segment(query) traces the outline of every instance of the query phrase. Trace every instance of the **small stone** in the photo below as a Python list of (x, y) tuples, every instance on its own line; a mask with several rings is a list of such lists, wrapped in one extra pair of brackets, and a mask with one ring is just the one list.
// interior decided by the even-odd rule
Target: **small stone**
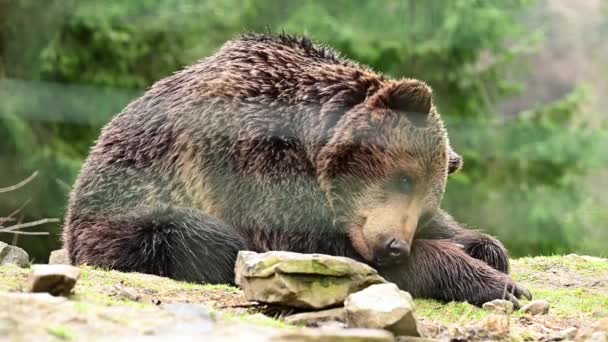
[(503, 337), (508, 335), (510, 331), (510, 320), (508, 316), (503, 314), (490, 314), (483, 322), (485, 328), (491, 336), (499, 336)]
[(319, 326), (321, 323), (332, 322), (345, 322), (345, 312), (344, 308), (336, 308), (334, 309), (330, 309), (319, 311), (307, 312), (291, 315), (285, 318), (285, 322), (290, 324), (299, 325), (303, 325), (313, 327)]
[(524, 306), (521, 310), (525, 313), (532, 315), (543, 315), (548, 313), (550, 308), (550, 303), (545, 300), (535, 300)]
[(397, 335), (420, 336), (420, 330), (414, 314), (414, 303), (410, 294), (399, 289), (394, 283), (373, 285), (356, 293), (349, 295), (345, 302), (346, 322), (349, 327), (366, 328), (385, 329), (390, 331)]
[(374, 269), (367, 265), (345, 257), (340, 257), (318, 254), (304, 254), (280, 251), (261, 253), (257, 253), (249, 251), (240, 251), (238, 255), (235, 268), (236, 282), (243, 290), (247, 300), (259, 302), (276, 304), (307, 309), (322, 309), (342, 304), (348, 295), (372, 285), (386, 282)]
[(64, 249), (60, 249), (58, 250), (52, 251), (50, 254), (49, 260), (49, 264), (61, 264), (70, 265), (70, 263), (68, 255), (66, 250)]
[(1, 241), (0, 242), (0, 265), (13, 264), (24, 268), (29, 266), (29, 257), (27, 253), (22, 249), (18, 247), (9, 245)]
[(603, 318), (597, 321), (593, 326), (594, 331), (596, 331), (608, 333), (608, 317), (604, 318)]
[(604, 332), (596, 332), (594, 333), (593, 333), (589, 341), (590, 342), (608, 342), (608, 333)]
[(350, 329), (318, 328), (317, 329), (304, 328), (298, 329), (290, 330), (271, 339), (271, 341), (305, 342), (375, 342), (394, 342), (394, 336), (390, 333), (384, 330), (378, 329), (360, 329), (362, 328)]
[(33, 265), (29, 281), (29, 292), (46, 292), (56, 296), (68, 296), (75, 285), (77, 280), (80, 275), (80, 269), (72, 266), (64, 265)]
[(576, 337), (578, 330), (578, 329), (574, 327), (570, 327), (570, 328), (565, 329), (552, 334), (547, 338), (547, 341), (555, 341), (572, 340)]
[(112, 293), (117, 299), (124, 300), (137, 301), (141, 300), (141, 296), (138, 292), (138, 291), (133, 288), (127, 287), (120, 285), (116, 285), (113, 290)]
[(608, 336), (608, 318), (603, 318), (594, 323), (593, 325), (584, 329), (580, 329), (576, 337), (576, 341), (591, 341), (595, 342), (597, 341), (608, 342), (608, 340), (606, 340), (606, 336)]
[(506, 300), (498, 299), (483, 304), (482, 307), (484, 310), (492, 313), (509, 315), (513, 312), (514, 306), (512, 302)]

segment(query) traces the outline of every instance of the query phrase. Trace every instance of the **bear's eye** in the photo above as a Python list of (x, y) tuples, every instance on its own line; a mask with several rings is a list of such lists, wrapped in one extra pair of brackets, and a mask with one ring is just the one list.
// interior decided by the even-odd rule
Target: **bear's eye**
[(409, 176), (405, 175), (401, 175), (397, 177), (393, 180), (395, 190), (402, 193), (409, 193), (413, 192), (415, 185), (414, 181)]

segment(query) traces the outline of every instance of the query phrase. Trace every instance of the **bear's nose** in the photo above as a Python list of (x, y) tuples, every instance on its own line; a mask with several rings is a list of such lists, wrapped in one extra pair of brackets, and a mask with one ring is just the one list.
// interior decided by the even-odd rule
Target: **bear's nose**
[(409, 255), (410, 251), (410, 244), (404, 241), (397, 239), (389, 239), (385, 245), (386, 253), (390, 258), (399, 258), (404, 257)]

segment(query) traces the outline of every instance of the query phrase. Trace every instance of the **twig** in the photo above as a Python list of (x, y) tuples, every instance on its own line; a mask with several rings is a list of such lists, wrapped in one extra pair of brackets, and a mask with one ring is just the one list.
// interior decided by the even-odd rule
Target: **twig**
[[(22, 229), (37, 226), (49, 223), (55, 223), (60, 221), (54, 218), (47, 218), (35, 221), (25, 223), (21, 223), (21, 219), (17, 221), (18, 223), (6, 227), (2, 226), (7, 222), (14, 222), (15, 220), (14, 216), (20, 213), (21, 210), (30, 202), (29, 198), (21, 207), (14, 211), (9, 216), (0, 218), (0, 233), (13, 234), (14, 236), (13, 244), (16, 244), (17, 235), (50, 235), (50, 232), (25, 232), (20, 230)], [(0, 188), (0, 193), (10, 192), (18, 189), (24, 186), (34, 179), (38, 175), (38, 171), (34, 171), (29, 177), (18, 183), (12, 186)]]
[[(48, 232), (27, 232), (15, 230), (16, 231), (6, 231), (0, 230), (0, 233), (4, 233), (18, 235), (26, 235), (39, 236), (37, 235), (43, 236), (47, 236), (51, 234)], [(15, 245), (14, 242), (13, 245)]]
[(34, 173), (24, 180), (12, 186), (7, 187), (3, 188), (0, 188), (0, 193), (3, 193), (13, 191), (22, 187), (28, 183), (32, 180), (38, 175), (38, 171), (35, 171)]
[(23, 208), (29, 204), (30, 200), (29, 198), (27, 201), (22, 204), (19, 208), (10, 214), (6, 217), (4, 217), (0, 218), (0, 227), (1, 227), (3, 223), (8, 222), (15, 221), (14, 216), (18, 214)]
[(0, 233), (15, 232), (13, 231), (19, 230), (25, 228), (41, 225), (49, 223), (55, 223), (59, 222), (59, 219), (53, 218), (45, 218), (45, 219), (19, 224), (17, 224), (0, 229)]

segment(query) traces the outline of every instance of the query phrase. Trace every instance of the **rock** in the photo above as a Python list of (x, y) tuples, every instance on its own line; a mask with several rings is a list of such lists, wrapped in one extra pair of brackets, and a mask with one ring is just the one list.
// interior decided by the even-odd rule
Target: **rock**
[(548, 341), (560, 341), (567, 340), (569, 341), (574, 339), (577, 334), (578, 330), (578, 329), (574, 327), (570, 327), (570, 328), (565, 329), (552, 334), (548, 337), (545, 339)]
[(18, 247), (9, 245), (1, 241), (0, 242), (0, 265), (10, 264), (14, 264), (21, 267), (29, 267), (29, 257), (27, 253), (22, 249)]
[(302, 329), (298, 329), (290, 330), (282, 334), (275, 337), (270, 341), (303, 342), (368, 342), (394, 342), (394, 336), (390, 333), (384, 330), (378, 329), (363, 329), (359, 328), (355, 329), (343, 329), (325, 328), (311, 329), (304, 328)]
[(187, 336), (206, 335), (210, 333), (214, 326), (214, 321), (207, 306), (203, 304), (181, 303), (176, 303), (172, 304), (164, 304), (159, 307), (164, 310), (173, 314), (177, 319), (177, 323), (173, 324), (169, 329), (163, 329), (160, 335), (172, 336)]
[(130, 287), (126, 287), (122, 285), (115, 285), (113, 289), (111, 294), (120, 300), (124, 300), (137, 301), (141, 300), (141, 296), (137, 290), (135, 289)]
[(608, 333), (608, 317), (604, 318), (603, 318), (597, 321), (593, 326), (594, 331), (596, 331)]
[(608, 342), (608, 333), (597, 331), (599, 332), (594, 332), (589, 338), (584, 341), (588, 342)]
[(576, 337), (576, 341), (581, 341), (604, 342), (608, 342), (608, 317), (601, 319), (596, 322), (592, 326), (585, 329), (581, 329), (578, 333)]
[(502, 314), (490, 314), (482, 323), (485, 329), (490, 336), (497, 337), (505, 337), (509, 335), (510, 329), (510, 319), (508, 316), (501, 313)]
[(70, 263), (68, 255), (66, 250), (64, 249), (60, 249), (58, 250), (52, 251), (50, 254), (49, 260), (49, 264), (61, 264), (70, 265)]
[(352, 294), (346, 299), (345, 304), (346, 322), (349, 327), (372, 328), (379, 328), (388, 330), (397, 335), (420, 336), (420, 330), (416, 319), (414, 315), (414, 303), (410, 294), (404, 291), (399, 290), (395, 284), (388, 283), (384, 284), (373, 285), (359, 292)]
[(345, 322), (345, 312), (344, 308), (337, 308), (333, 309), (329, 309), (320, 311), (307, 312), (291, 315), (285, 318), (285, 322), (296, 325), (317, 326), (321, 323), (330, 322)]
[(56, 296), (68, 296), (75, 285), (77, 280), (80, 275), (80, 269), (72, 266), (64, 265), (33, 265), (29, 281), (29, 292), (46, 292)]
[(483, 304), (482, 308), (486, 311), (497, 314), (504, 314), (508, 315), (512, 313), (514, 308), (514, 306), (512, 302), (505, 300), (498, 299)]
[(338, 257), (319, 254), (302, 254), (290, 252), (276, 252), (258, 253), (247, 251), (240, 251), (238, 255), (235, 268), (236, 282), (243, 290), (246, 298), (251, 301), (263, 302), (308, 309), (321, 309), (340, 305), (348, 295), (372, 285), (386, 282), (374, 269), (367, 265), (345, 257)]
[(535, 300), (524, 306), (521, 310), (525, 313), (532, 315), (543, 315), (548, 313), (550, 308), (550, 303), (544, 300)]

